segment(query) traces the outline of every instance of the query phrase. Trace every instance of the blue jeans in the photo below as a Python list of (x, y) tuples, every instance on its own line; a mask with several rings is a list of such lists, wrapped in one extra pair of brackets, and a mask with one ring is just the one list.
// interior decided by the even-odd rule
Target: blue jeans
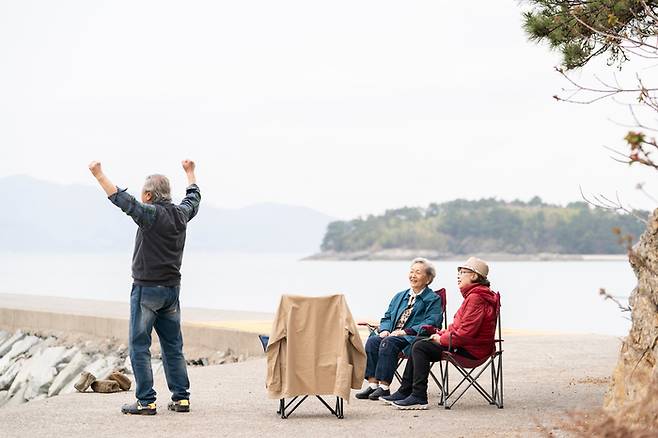
[(172, 394), (172, 401), (189, 399), (189, 383), (185, 361), (182, 350), (183, 344), (180, 322), (179, 287), (151, 286), (142, 286), (133, 284), (131, 294), (129, 338), (130, 357), (136, 383), (136, 397), (143, 404), (155, 402), (156, 398), (156, 392), (153, 388), (153, 379), (150, 348), (152, 340), (151, 334), (154, 327), (159, 339), (161, 348), (163, 365), (168, 386)]
[(391, 383), (395, 371), (397, 367), (399, 353), (410, 344), (404, 337), (398, 336), (388, 336), (382, 339), (377, 335), (368, 337), (365, 347), (367, 358), (365, 379), (374, 378), (380, 381)]

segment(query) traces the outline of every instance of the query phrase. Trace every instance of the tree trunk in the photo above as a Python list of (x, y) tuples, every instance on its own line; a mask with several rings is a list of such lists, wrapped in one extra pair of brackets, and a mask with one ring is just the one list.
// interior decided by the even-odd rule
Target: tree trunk
[(646, 427), (658, 427), (658, 369), (656, 365), (658, 358), (658, 208), (650, 216), (647, 228), (638, 242), (629, 253), (629, 260), (637, 278), (638, 282), (631, 295), (629, 302), (632, 308), (632, 326), (629, 334), (623, 342), (619, 358), (604, 405), (610, 415), (627, 424), (640, 424)]

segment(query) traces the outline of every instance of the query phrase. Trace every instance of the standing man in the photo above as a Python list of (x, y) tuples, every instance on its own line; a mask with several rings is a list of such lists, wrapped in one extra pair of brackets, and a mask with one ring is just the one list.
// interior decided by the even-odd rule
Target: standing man
[(163, 362), (167, 383), (173, 397), (167, 408), (177, 412), (189, 412), (189, 383), (184, 356), (182, 351), (183, 341), (181, 332), (179, 296), (180, 286), (180, 270), (186, 235), (187, 223), (197, 214), (201, 197), (194, 172), (196, 163), (184, 159), (182, 166), (187, 175), (188, 185), (185, 197), (179, 205), (172, 204), (169, 180), (165, 176), (156, 174), (147, 177), (141, 195), (141, 202), (137, 201), (133, 196), (115, 186), (102, 171), (101, 162), (90, 162), (89, 169), (108, 196), (110, 201), (131, 217), (138, 226), (135, 242), (132, 265), (133, 283), (130, 302), (129, 348), (131, 361), (136, 383), (136, 403), (122, 405), (122, 412), (126, 414), (156, 415), (156, 393), (153, 386), (150, 349), (152, 329), (156, 329), (160, 342)]

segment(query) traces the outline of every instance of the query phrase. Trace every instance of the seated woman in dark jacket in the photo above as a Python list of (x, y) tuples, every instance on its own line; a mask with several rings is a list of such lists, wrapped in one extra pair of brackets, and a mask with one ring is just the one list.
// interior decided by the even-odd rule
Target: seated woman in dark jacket
[(439, 360), (443, 352), (451, 345), (450, 351), (470, 359), (483, 359), (493, 352), (496, 323), (496, 295), (489, 289), (490, 284), (487, 278), (489, 269), (485, 261), (472, 257), (458, 268), (458, 278), (457, 283), (464, 300), (455, 315), (452, 323), (447, 330), (436, 333), (428, 339), (415, 342), (405, 368), (401, 386), (396, 393), (382, 398), (400, 409), (427, 409), (427, 389), (430, 364)]
[(440, 326), (443, 317), (442, 312), (441, 300), (428, 286), (436, 276), (435, 268), (429, 261), (423, 258), (418, 258), (413, 260), (409, 274), (410, 288), (396, 294), (391, 301), (387, 311), (381, 320), (377, 335), (373, 335), (368, 338), (365, 347), (367, 359), (365, 378), (369, 383), (364, 390), (356, 394), (356, 398), (376, 400), (380, 397), (390, 395), (389, 386), (395, 372), (399, 353), (410, 346), (418, 332), (423, 325)]

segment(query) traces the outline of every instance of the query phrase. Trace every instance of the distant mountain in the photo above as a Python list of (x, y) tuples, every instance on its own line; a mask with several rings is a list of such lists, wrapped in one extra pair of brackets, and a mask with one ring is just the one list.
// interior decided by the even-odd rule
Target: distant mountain
[[(63, 251), (102, 251), (125, 250), (132, 247), (136, 225), (120, 210), (109, 203), (98, 187), (83, 185), (63, 185), (42, 181), (26, 176), (0, 177), (0, 199), (3, 205), (0, 214), (0, 250), (24, 252)], [(266, 203), (238, 209), (221, 209), (212, 207), (202, 201), (200, 212), (188, 229), (187, 248), (223, 251), (310, 253), (318, 250), (327, 226), (334, 218), (308, 208)]]

